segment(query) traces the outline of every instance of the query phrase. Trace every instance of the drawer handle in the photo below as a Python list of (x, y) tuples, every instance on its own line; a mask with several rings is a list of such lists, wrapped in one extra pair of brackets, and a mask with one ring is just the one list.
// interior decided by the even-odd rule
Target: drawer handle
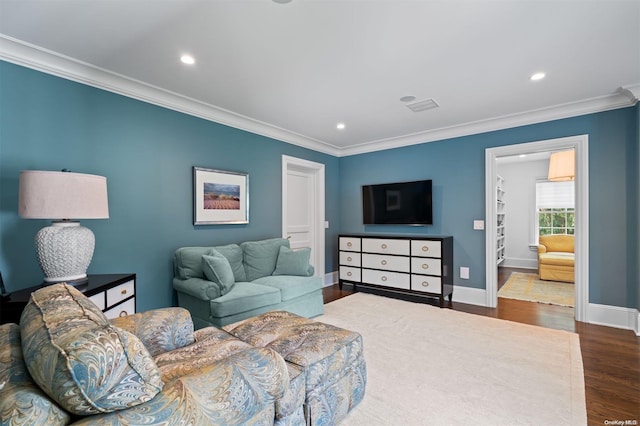
[(124, 317), (128, 315), (127, 311), (124, 310), (120, 312), (119, 317)]
[(352, 257), (348, 256), (350, 257), (347, 257), (347, 261), (351, 262), (353, 260)]
[(429, 286), (429, 282), (425, 281), (423, 281), (422, 284), (423, 287), (427, 287)]
[(383, 249), (387, 249), (388, 245), (387, 247), (387, 244), (382, 244), (381, 247)]
[(384, 283), (385, 282), (387, 281), (387, 277), (386, 276), (382, 276), (381, 279)]
[(121, 294), (124, 295), (128, 294), (127, 293), (127, 291), (128, 290), (125, 289), (121, 290)]
[(381, 265), (387, 265), (387, 261), (386, 260), (382, 260), (381, 263)]
[(348, 271), (350, 272), (347, 272), (347, 276), (351, 277), (352, 276), (352, 272)]
[(423, 252), (427, 252), (429, 251), (429, 247), (427, 246), (423, 246), (422, 249)]
[(347, 247), (352, 247), (352, 242), (347, 242)]
[(429, 265), (427, 264), (422, 264), (422, 269), (429, 269)]

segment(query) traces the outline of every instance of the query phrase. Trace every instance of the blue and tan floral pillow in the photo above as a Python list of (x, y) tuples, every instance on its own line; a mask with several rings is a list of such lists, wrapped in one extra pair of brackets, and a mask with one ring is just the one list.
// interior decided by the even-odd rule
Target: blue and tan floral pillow
[(20, 322), (23, 352), (25, 363), (35, 382), (64, 409), (77, 415), (88, 415), (125, 409), (148, 401), (161, 391), (163, 385), (160, 372), (146, 348), (136, 336), (110, 324), (100, 309), (74, 287), (64, 284), (55, 284), (34, 292), (23, 312)]

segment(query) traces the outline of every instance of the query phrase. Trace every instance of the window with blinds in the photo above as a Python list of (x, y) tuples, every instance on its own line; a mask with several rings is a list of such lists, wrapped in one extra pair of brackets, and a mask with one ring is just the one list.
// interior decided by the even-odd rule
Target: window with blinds
[(538, 229), (536, 235), (568, 234), (573, 235), (575, 228), (575, 188), (574, 181), (550, 182), (552, 181), (538, 181), (536, 184), (536, 203), (537, 223)]

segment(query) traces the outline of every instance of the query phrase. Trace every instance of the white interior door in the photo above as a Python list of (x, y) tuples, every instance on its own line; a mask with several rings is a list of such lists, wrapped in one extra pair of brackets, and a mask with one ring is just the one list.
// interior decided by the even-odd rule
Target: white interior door
[(311, 248), (310, 262), (314, 267), (316, 276), (324, 276), (324, 165), (292, 157), (283, 156), (283, 204), (282, 208), (283, 216), (283, 237), (289, 239), (291, 248), (296, 249), (307, 247)]

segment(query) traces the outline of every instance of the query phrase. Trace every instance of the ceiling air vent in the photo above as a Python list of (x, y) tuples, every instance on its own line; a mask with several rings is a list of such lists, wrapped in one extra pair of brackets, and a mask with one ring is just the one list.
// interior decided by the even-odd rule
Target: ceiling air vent
[(424, 100), (423, 100), (411, 103), (406, 105), (406, 106), (414, 112), (419, 112), (431, 109), (436, 108), (439, 106), (437, 102), (433, 99), (432, 98)]

